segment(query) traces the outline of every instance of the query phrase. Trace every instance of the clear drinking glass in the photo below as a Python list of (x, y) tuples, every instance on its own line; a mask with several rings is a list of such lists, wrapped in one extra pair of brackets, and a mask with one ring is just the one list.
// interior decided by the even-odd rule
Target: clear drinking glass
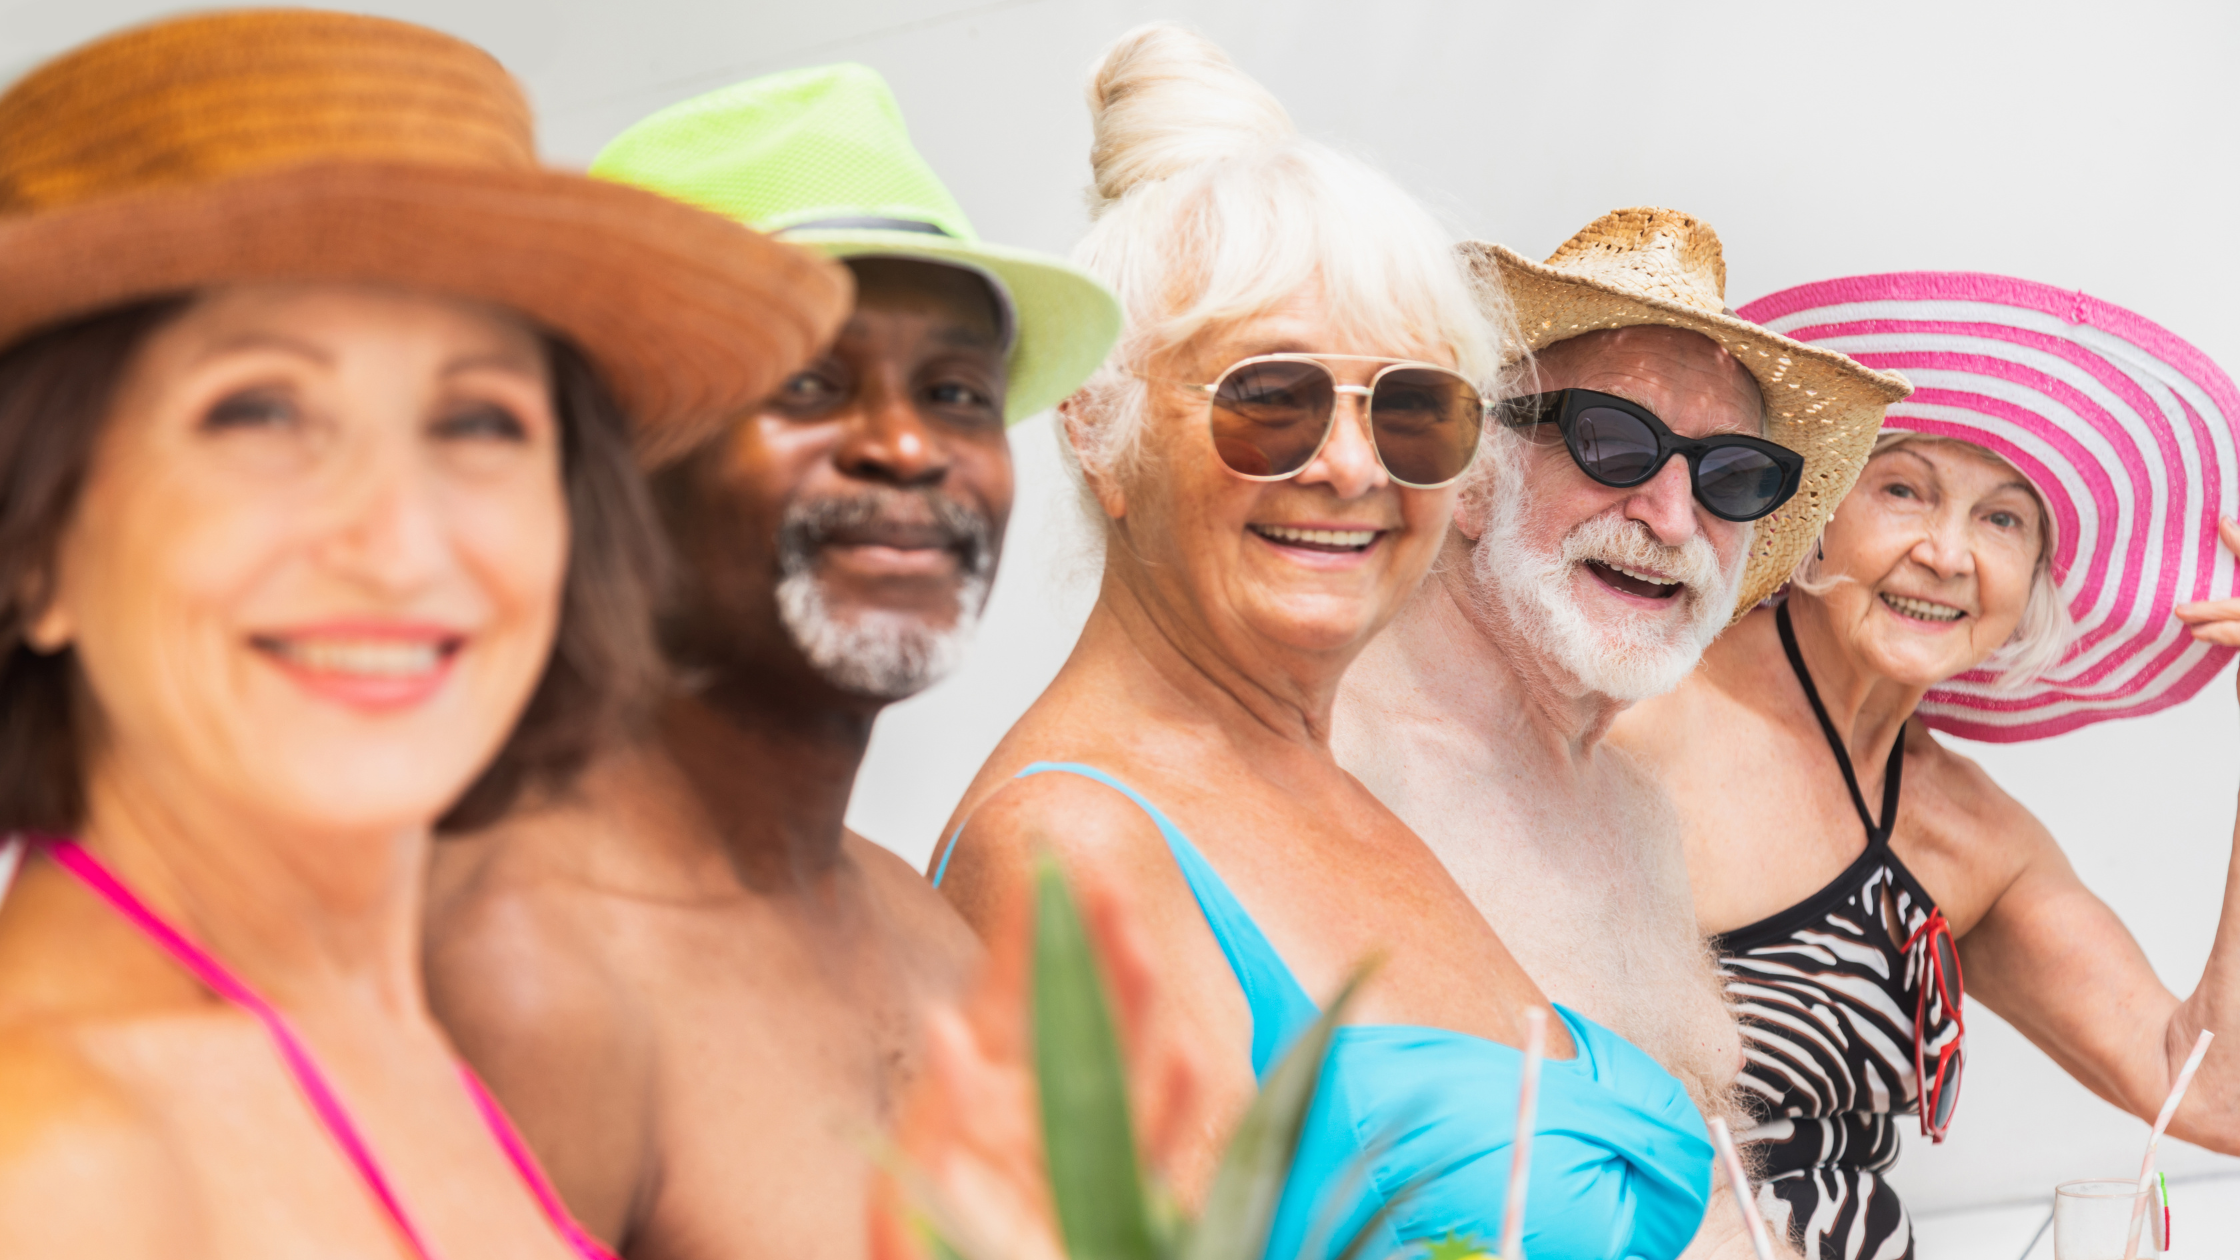
[[(2137, 1180), (2092, 1179), (2064, 1182), (2056, 1188), (2053, 1228), (2055, 1260), (2123, 1260), (2134, 1208), (2140, 1198)], [(2136, 1256), (2141, 1260), (2162, 1256), (2163, 1212), (2151, 1189)]]

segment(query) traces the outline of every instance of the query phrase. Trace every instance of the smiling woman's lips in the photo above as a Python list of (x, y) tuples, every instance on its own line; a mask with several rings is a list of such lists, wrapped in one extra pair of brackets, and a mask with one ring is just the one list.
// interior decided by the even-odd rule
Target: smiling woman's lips
[(1385, 531), (1369, 528), (1325, 526), (1252, 525), (1247, 527), (1249, 531), (1265, 540), (1280, 546), (1327, 553), (1359, 553), (1374, 545)]
[(382, 629), (370, 632), (272, 634), (251, 636), (251, 645), (258, 654), (314, 696), (355, 708), (379, 712), (419, 705), (443, 687), (466, 639), (454, 633)]
[(1903, 619), (1939, 627), (1955, 624), (1966, 615), (1964, 609), (1931, 601), (1896, 595), (1886, 592), (1879, 595), (1880, 602), (1888, 609)]

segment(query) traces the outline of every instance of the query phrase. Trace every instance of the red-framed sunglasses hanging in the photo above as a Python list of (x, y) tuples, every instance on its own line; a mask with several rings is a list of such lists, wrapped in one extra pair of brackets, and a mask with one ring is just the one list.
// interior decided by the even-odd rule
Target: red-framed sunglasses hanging
[[(1914, 1031), (1921, 1131), (1935, 1143), (1944, 1141), (1957, 1102), (1965, 1060), (1964, 983), (1952, 930), (1940, 909), (1932, 908), (1928, 917), (1907, 940), (1904, 948), (1911, 957), (1917, 943), (1921, 948), (1918, 965), (1921, 969)], [(1940, 1030), (1932, 1045), (1930, 1028)]]

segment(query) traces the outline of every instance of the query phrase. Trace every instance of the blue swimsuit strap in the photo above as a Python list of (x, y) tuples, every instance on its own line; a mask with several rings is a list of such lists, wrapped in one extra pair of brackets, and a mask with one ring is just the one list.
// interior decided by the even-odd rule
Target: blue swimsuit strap
[[(1078, 763), (1035, 762), (1014, 776), (1021, 779), (1048, 772), (1068, 773), (1093, 780), (1119, 792), (1144, 811), (1161, 833), (1246, 997), (1253, 1019), (1252, 1063), (1256, 1076), (1264, 1077), (1290, 1042), (1320, 1014), (1289, 968), (1213, 867), (1179, 828), (1141, 793), (1099, 769)], [(961, 825), (948, 841), (932, 882), (939, 887), (962, 830)]]

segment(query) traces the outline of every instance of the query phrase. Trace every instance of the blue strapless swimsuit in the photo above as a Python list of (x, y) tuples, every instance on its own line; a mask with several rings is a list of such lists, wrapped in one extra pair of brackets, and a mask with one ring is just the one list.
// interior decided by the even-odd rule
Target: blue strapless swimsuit
[[(1459, 1032), (1413, 1025), (1347, 1025), (1337, 1032), (1267, 1248), (1268, 1260), (1294, 1260), (1311, 1242), (1326, 1256), (1401, 1188), (1420, 1180), (1423, 1185), (1380, 1225), (1364, 1255), (1376, 1258), (1452, 1236), (1473, 1238), (1490, 1251), (1500, 1239), (1522, 1057), (1515, 1048)], [(1703, 1120), (1676, 1079), (1643, 1052), (1608, 1030), (1557, 1005), (1577, 1050), (1574, 1059), (1544, 1063), (1523, 1245), (1533, 1260), (1672, 1260), (1694, 1238), (1708, 1205), (1713, 1152)], [(1262, 1080), (1319, 1011), (1221, 878), (1182, 832), (1142, 795), (1102, 771), (1080, 764), (1037, 762), (1017, 777), (1060, 771), (1086, 777), (1119, 791), (1144, 810), (1162, 833), (1247, 998), (1253, 1019), (1252, 1065)], [(957, 838), (953, 834), (933, 881), (939, 883)]]

